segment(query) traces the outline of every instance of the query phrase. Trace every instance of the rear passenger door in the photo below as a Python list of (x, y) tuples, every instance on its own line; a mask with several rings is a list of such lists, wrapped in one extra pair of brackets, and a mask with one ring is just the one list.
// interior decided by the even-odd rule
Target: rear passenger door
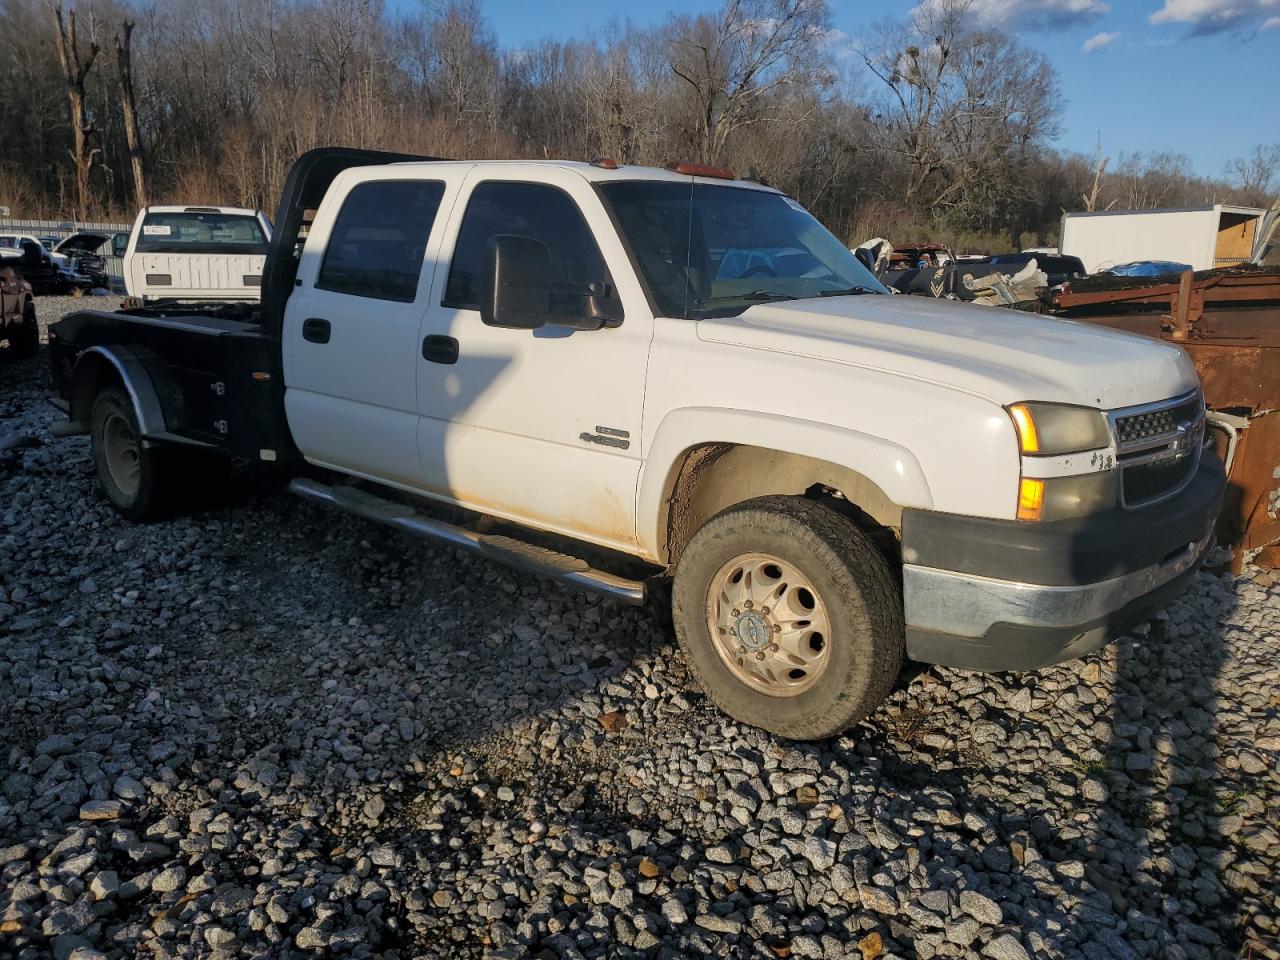
[(410, 488), (422, 484), (417, 442), (416, 373), (420, 322), (435, 268), (431, 245), (450, 191), (447, 172), (437, 178), (386, 179), (386, 172), (354, 169), (336, 179), (324, 204), (311, 228), (299, 266), (297, 286), (288, 301), (284, 326), (285, 403), (292, 435), (307, 461)]

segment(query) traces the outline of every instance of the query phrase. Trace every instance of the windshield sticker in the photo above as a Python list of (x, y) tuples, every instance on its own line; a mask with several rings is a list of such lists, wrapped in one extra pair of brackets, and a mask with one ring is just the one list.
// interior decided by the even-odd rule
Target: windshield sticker
[(783, 199), (791, 208), (799, 212), (803, 213), (807, 212), (803, 206), (795, 200), (790, 197), (784, 196)]
[(171, 225), (143, 225), (143, 231), (144, 235), (151, 236), (171, 236)]

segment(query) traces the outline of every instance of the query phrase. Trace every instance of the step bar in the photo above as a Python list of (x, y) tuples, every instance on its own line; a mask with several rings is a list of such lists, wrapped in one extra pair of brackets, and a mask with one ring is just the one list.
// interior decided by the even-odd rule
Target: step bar
[(505, 536), (479, 533), (463, 527), (432, 519), (415, 512), (410, 506), (382, 498), (356, 487), (343, 485), (328, 485), (306, 478), (295, 478), (289, 484), (289, 491), (307, 500), (328, 505), (362, 517), (380, 522), (413, 535), (481, 555), (519, 569), (534, 572), (624, 603), (640, 605), (647, 599), (645, 582), (621, 577), (593, 568), (584, 560)]

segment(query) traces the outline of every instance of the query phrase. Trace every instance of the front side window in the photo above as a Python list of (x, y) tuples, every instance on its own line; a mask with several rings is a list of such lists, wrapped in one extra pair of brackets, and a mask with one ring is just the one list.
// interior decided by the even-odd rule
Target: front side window
[(700, 318), (739, 315), (756, 303), (827, 296), (888, 292), (846, 247), (795, 201), (771, 191), (679, 181), (615, 181), (599, 187), (623, 232), (658, 311), (664, 316)]
[(553, 302), (553, 309), (580, 310), (587, 283), (610, 282), (602, 255), (576, 203), (561, 189), (543, 184), (488, 181), (475, 186), (462, 220), (442, 305), (456, 308), (479, 309), (482, 285), (490, 257), (490, 242), (495, 236), (510, 235), (532, 238), (546, 245), (550, 254), (551, 274), (547, 279), (562, 296)]
[(166, 212), (151, 211), (145, 215), (134, 251), (140, 253), (262, 255), (267, 252), (267, 238), (258, 217), (248, 214), (232, 214), (189, 210)]
[(319, 289), (363, 297), (409, 303), (415, 298), (428, 240), (444, 191), (444, 183), (432, 181), (374, 181), (357, 185), (347, 195), (336, 219), (315, 285)]

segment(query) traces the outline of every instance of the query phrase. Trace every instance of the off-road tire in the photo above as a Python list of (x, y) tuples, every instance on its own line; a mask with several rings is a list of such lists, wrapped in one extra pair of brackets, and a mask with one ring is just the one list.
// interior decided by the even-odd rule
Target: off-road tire
[(11, 353), (18, 358), (27, 358), (37, 354), (39, 347), (39, 328), (33, 303), (29, 299), (24, 308), (21, 324), (13, 334), (10, 343)]
[[(90, 435), (93, 460), (100, 487), (113, 508), (127, 519), (138, 522), (160, 518), (171, 511), (179, 484), (179, 452), (162, 446), (144, 446), (141, 441), (141, 430), (131, 401), (122, 389), (112, 386), (100, 390), (93, 401), (90, 417)], [(136, 483), (123, 485), (117, 481), (108, 462), (107, 433), (112, 426), (119, 429), (121, 419), (136, 438)]]
[[(724, 712), (740, 721), (794, 740), (819, 740), (845, 731), (876, 709), (890, 693), (904, 656), (904, 627), (900, 590), (885, 557), (853, 521), (818, 503), (798, 497), (770, 496), (741, 503), (712, 518), (693, 536), (679, 560), (674, 581), (672, 606), (676, 637), (707, 696)], [(791, 696), (773, 696), (752, 688), (729, 669), (717, 649), (708, 616), (709, 592), (718, 573), (733, 557), (760, 552), (775, 556), (800, 571), (821, 595), (830, 625), (828, 661), (812, 687)]]

